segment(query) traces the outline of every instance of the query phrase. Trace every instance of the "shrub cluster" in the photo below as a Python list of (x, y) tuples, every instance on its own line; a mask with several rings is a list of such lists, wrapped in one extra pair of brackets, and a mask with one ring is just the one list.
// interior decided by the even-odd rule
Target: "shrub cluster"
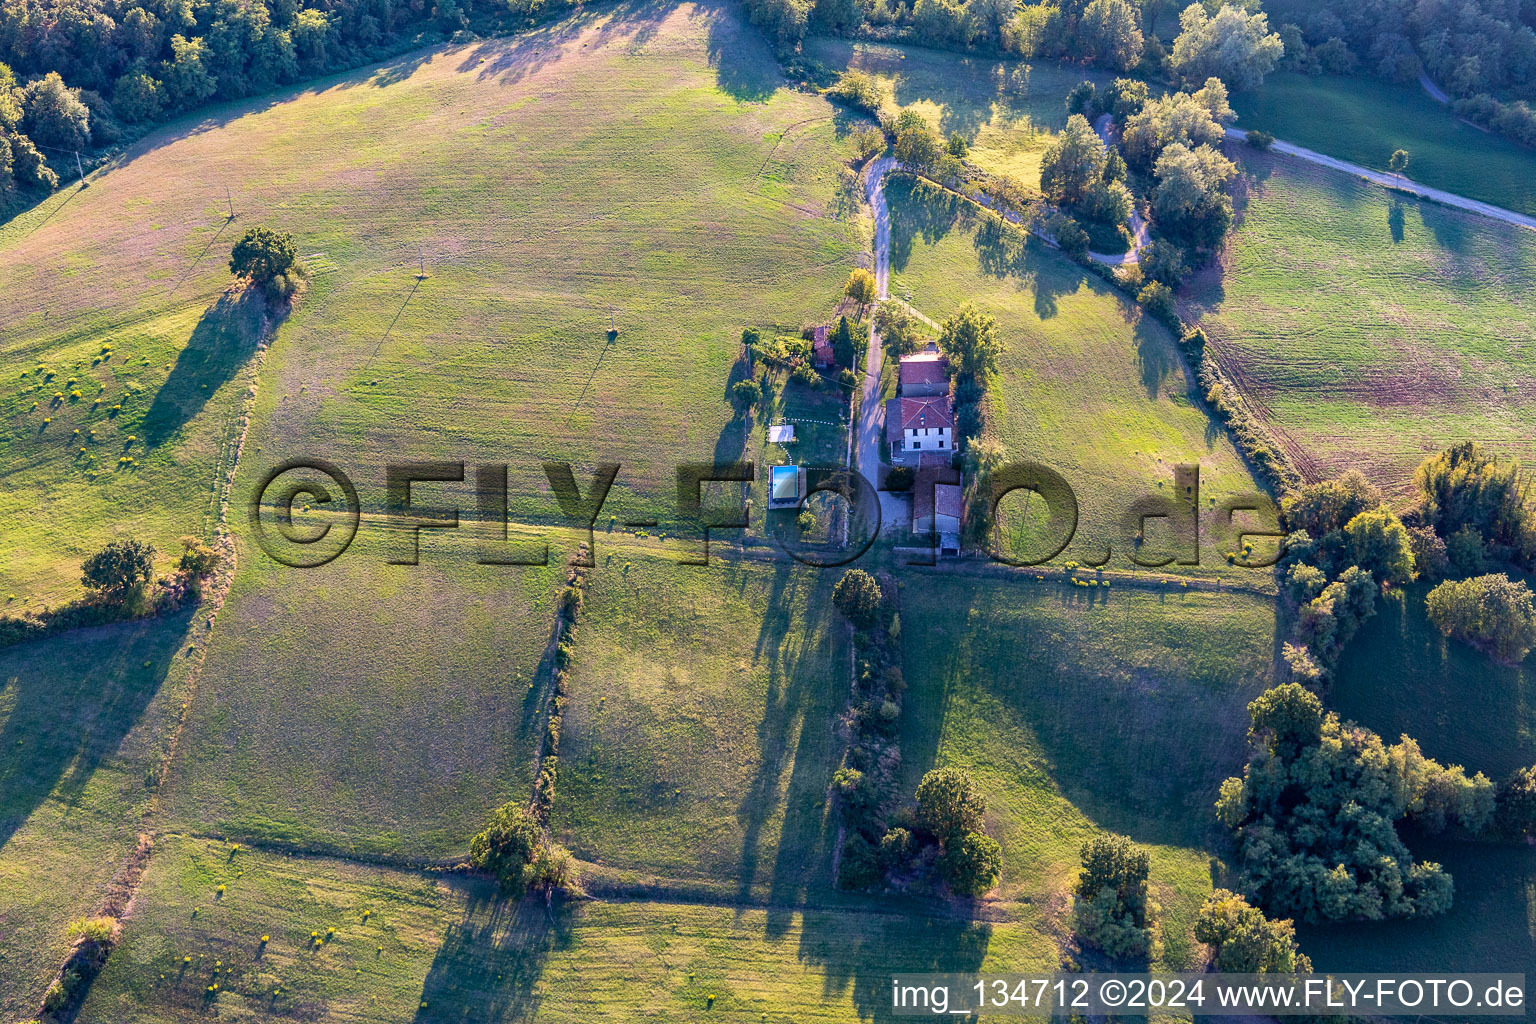
[(1240, 896), (1225, 889), (1215, 889), (1197, 914), (1194, 930), (1196, 940), (1212, 948), (1211, 964), (1216, 971), (1226, 973), (1309, 973), (1313, 970), (1309, 958), (1298, 951), (1293, 923), (1290, 919), (1271, 920)]
[(195, 538), (182, 538), (183, 546), (190, 544), (177, 571), (151, 585), (148, 581), (153, 569), (154, 547), (137, 541), (112, 542), (83, 562), (82, 579), (90, 591), (85, 597), (39, 612), (0, 616), (0, 649), (67, 631), (172, 613), (200, 594), (202, 584), (220, 565), (219, 552)]
[(1151, 950), (1152, 934), (1149, 922), (1153, 906), (1148, 900), (1147, 882), (1151, 869), (1148, 853), (1123, 835), (1099, 835), (1081, 848), (1082, 868), (1073, 889), (1073, 928), (1082, 942), (1115, 957), (1143, 956)]
[(1487, 93), (1480, 93), (1474, 96), (1456, 101), (1453, 106), (1457, 115), (1511, 138), (1527, 146), (1536, 146), (1536, 112), (1524, 99), (1505, 104)]
[(850, 741), (842, 763), (833, 776), (832, 786), (845, 834), (839, 858), (837, 885), (847, 889), (874, 888), (883, 876), (878, 846), (885, 831), (885, 807), (895, 799), (894, 787), (900, 766), (898, 735), (905, 684), (899, 665), (900, 618), (894, 606), (894, 591), (861, 569), (847, 570), (834, 589), (834, 603), (854, 628), (854, 679), (847, 721)]
[(58, 976), (45, 991), (42, 1007), (44, 1013), (61, 1020), (70, 1020), (78, 1010), (96, 976), (104, 965), (116, 941), (118, 923), (111, 917), (78, 918), (67, 927), (66, 937), (73, 941), (73, 947)]
[(1530, 588), (1523, 582), (1513, 581), (1505, 574), (1488, 574), (1462, 581), (1448, 581), (1437, 586), (1426, 598), (1429, 618), (1445, 635), (1455, 637), (1487, 651), (1502, 661), (1513, 663), (1523, 660), (1536, 643), (1536, 613)]
[(1353, 469), (1337, 479), (1309, 485), (1284, 496), (1281, 515), (1290, 532), (1285, 543), (1285, 555), (1276, 565), (1282, 591), (1294, 612), (1291, 635), (1282, 650), (1294, 678), (1311, 686), (1327, 680), (1341, 652), (1365, 620), (1375, 613), (1376, 600), (1382, 588), (1406, 583), (1417, 577), (1413, 537), (1395, 513), (1385, 505), (1383, 494)]
[[(577, 563), (571, 567), (567, 582), (560, 594), (553, 654), (553, 682), (547, 707), (546, 726), (540, 749), (540, 770), (535, 782), (532, 810), (539, 822), (546, 823), (554, 801), (559, 762), (559, 747), (569, 683), (569, 666), (574, 653), (576, 625), (583, 606), (587, 575), (586, 567)], [(589, 547), (584, 542), (578, 546), (576, 563), (588, 561)]]
[(1242, 891), (1269, 911), (1311, 922), (1436, 915), (1450, 909), (1453, 882), (1437, 863), (1415, 863), (1393, 824), (1405, 817), (1427, 834), (1453, 829), (1473, 837), (1487, 832), (1495, 814), (1495, 786), (1480, 773), (1469, 778), (1458, 764), (1446, 767), (1424, 756), (1408, 736), (1387, 747), (1376, 734), (1325, 711), (1316, 695), (1294, 682), (1272, 688), (1249, 705), (1255, 749), (1242, 777), (1225, 780), (1216, 806), (1219, 819), (1234, 831)]

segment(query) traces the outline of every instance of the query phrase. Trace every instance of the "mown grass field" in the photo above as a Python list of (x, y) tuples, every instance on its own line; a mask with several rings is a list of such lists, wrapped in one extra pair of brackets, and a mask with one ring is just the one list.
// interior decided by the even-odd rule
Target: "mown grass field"
[(365, 532), (343, 558), (314, 571), (279, 567), (251, 547), (211, 641), (199, 688), (169, 785), (170, 818), (189, 831), (310, 848), (433, 860), (461, 856), (491, 808), (529, 794), (547, 679), (538, 672), (552, 634), (556, 586), (564, 577), (558, 548), (545, 568), (476, 566), (472, 546), (424, 543), (420, 566), (387, 566), (388, 542)]
[(123, 942), (94, 986), (80, 1021), (185, 1021), (250, 1015), (362, 1021), (630, 1021), (641, 1019), (754, 1022), (882, 1020), (890, 970), (1045, 970), (1055, 965), (1054, 948), (1041, 944), (1027, 921), (971, 924), (939, 918), (848, 910), (799, 911), (631, 902), (546, 906), (495, 899), (495, 885), (453, 876), (434, 877), (322, 859), (286, 857), (209, 842), (169, 836), (149, 868), (140, 909), (129, 922)]
[[(989, 395), (992, 428), (1013, 458), (1043, 461), (1065, 477), (1076, 493), (1080, 518), (1077, 536), (1060, 558), (1098, 563), (1109, 545), (1115, 566), (1128, 564), (1134, 531), (1123, 529), (1123, 516), (1137, 498), (1172, 494), (1175, 465), (1199, 463), (1204, 539), (1201, 570), (1228, 571), (1225, 555), (1237, 543), (1217, 523), (1216, 507), (1226, 498), (1260, 490), (1230, 440), (1198, 404), (1193, 377), (1168, 331), (1118, 294), (1039, 241), (1013, 229), (991, 229), (961, 201), (930, 202), (915, 197), (909, 184), (898, 178), (887, 187), (892, 226), (892, 292), (939, 323), (968, 300), (994, 317), (1007, 348)], [(1141, 558), (1155, 559), (1161, 525), (1152, 524)], [(1261, 586), (1266, 572), (1234, 569)]]
[(1031, 188), (1039, 188), (1040, 159), (1053, 134), (1064, 127), (1067, 119), (1064, 99), (1073, 86), (1086, 79), (1102, 83), (1110, 77), (1090, 69), (1043, 61), (994, 60), (916, 47), (817, 38), (806, 42), (806, 53), (835, 70), (856, 69), (874, 76), (884, 88), (887, 110), (911, 109), (923, 115), (944, 138), (958, 132), (970, 147), (969, 160), (987, 172), (1009, 174)]
[(96, 913), (111, 891), (113, 877), (135, 847), (142, 819), (154, 798), (164, 751), (188, 693), (189, 651), (198, 643), (189, 611), (163, 618), (77, 632), (0, 651), (0, 1016), (27, 1020), (70, 947), (64, 931), (71, 919)]
[[(6, 329), (0, 339), (0, 465), (7, 483), (0, 498), (8, 542), (0, 553), (0, 584), (8, 611), (35, 610), (79, 593), (79, 562), (111, 538), (145, 539), (159, 548), (161, 568), (168, 569), (180, 535), (210, 536), (238, 431), (239, 404), (254, 379), (251, 360), (267, 310), (262, 302), (211, 297), (216, 282), (181, 285), (160, 279), (155, 256), (112, 251), (121, 240), (107, 237), (109, 213), (93, 200), (111, 201), (109, 180), (81, 195), (78, 208), (53, 198), (45, 206), (63, 206), (58, 217), (28, 235), (16, 226), (40, 215), (35, 210), (0, 232), (0, 267), (8, 282), (0, 301)], [(142, 311), (101, 279), (130, 268), (146, 275)], [(145, 227), (145, 237), (170, 248), (209, 242), (191, 229), (180, 243)], [(73, 232), (97, 235), (89, 246)], [(74, 272), (63, 276), (56, 267), (59, 259)], [(166, 253), (165, 275), (177, 261)], [(218, 263), (228, 255), (220, 252), (205, 262)], [(101, 308), (73, 304), (100, 301)]]
[[(218, 166), (244, 140), (257, 138), (271, 181), (253, 186), (313, 253), (314, 287), (279, 333), (264, 365), (234, 504), (242, 511), (265, 468), (292, 456), (323, 455), (355, 476), (366, 514), (382, 509), (386, 462), (427, 459), (510, 464), (512, 519), (551, 522), (560, 517), (539, 460), (571, 458), (585, 488), (591, 462), (614, 460), (623, 466), (604, 513), (626, 519), (675, 517), (677, 463), (739, 458), (747, 442), (724, 397), (742, 323), (821, 318), (834, 304), (865, 230), (841, 191), (839, 125), (823, 100), (782, 90), (769, 51), (727, 11), (686, 6), (586, 13), (526, 35), (426, 55), (305, 93), (176, 144), (182, 159)], [(425, 540), (419, 569), (383, 565), (396, 539), (370, 521), (345, 558), (313, 572), (282, 570), (248, 544), (184, 750), (173, 808), (183, 827), (325, 848), (428, 857), (458, 856), (488, 809), (527, 790), (537, 725), (529, 685), (549, 636), (556, 571), (477, 566), (468, 538)], [(469, 483), (450, 490), (470, 518), (475, 500)], [(421, 127), (408, 137), (376, 130), (397, 122)], [(416, 250), (426, 253), (428, 278), (416, 280)], [(433, 502), (445, 491), (427, 484), (417, 500)]]
[[(17, 527), (0, 564), (0, 588), (45, 599), (74, 592), (79, 559), (112, 535), (136, 535), (168, 548), (180, 534), (204, 532), (238, 400), (250, 383), (241, 373), (253, 319), (245, 306), (220, 301), (229, 246), (252, 223), (293, 232), (312, 272), (311, 288), (279, 335), (259, 399), (257, 437), (269, 460), (322, 451), (349, 467), (376, 467), (388, 455), (511, 461), (515, 514), (552, 520), (537, 464), (542, 457), (624, 463), (618, 492), (652, 515), (670, 510), (673, 461), (712, 457), (732, 416), (723, 391), (743, 323), (799, 323), (829, 313), (865, 236), (841, 163), (847, 124), (820, 98), (787, 90), (766, 45), (727, 8), (626, 5), (574, 17), (511, 39), (407, 56), (378, 69), (322, 81), (303, 91), (217, 109), (151, 137), (83, 192), (63, 192), (0, 230), (5, 338), (0, 344), (0, 462), (9, 484), (0, 511)], [(73, 375), (83, 396), (50, 410), (53, 393)], [(237, 220), (226, 224), (225, 189), (233, 193)], [(117, 470), (125, 444), (139, 467)], [(110, 341), (112, 361), (90, 365)], [(39, 366), (55, 375), (38, 389)]]
[(1267, 131), (1283, 140), (1380, 171), (1387, 171), (1389, 157), (1397, 148), (1406, 149), (1412, 157), (1407, 176), (1420, 183), (1526, 214), (1536, 214), (1536, 151), (1458, 119), (1450, 109), (1429, 97), (1417, 83), (1400, 84), (1364, 76), (1311, 76), (1290, 71), (1269, 75), (1260, 89), (1233, 94), (1231, 104), (1239, 116), (1237, 127)]
[[(725, 8), (609, 7), (520, 37), (403, 58), (385, 67), (210, 113), (147, 140), (82, 194), (62, 194), (3, 229), (9, 422), (6, 577), (20, 605), (77, 593), (79, 559), (110, 536), (133, 535), (171, 548), (177, 536), (209, 529), (241, 405), (254, 382), (254, 414), (230, 512), (242, 560), (168, 785), (167, 820), (187, 832), (416, 859), (458, 857), (491, 806), (527, 796), (536, 724), (530, 686), (549, 635), (553, 589), (570, 548), (557, 541), (548, 570), (475, 565), (474, 537), (425, 540), (420, 568), (384, 566), (396, 536), (379, 529), (385, 461), (430, 458), (511, 463), (513, 519), (559, 521), (538, 460), (566, 458), (624, 464), (610, 510), (663, 517), (675, 507), (675, 462), (734, 458), (725, 389), (743, 323), (800, 323), (829, 313), (867, 232), (844, 185), (844, 124), (822, 99), (785, 90), (767, 47)], [(70, 761), (66, 745), (108, 722), (117, 737), (165, 727), (144, 705), (100, 707), (99, 677), (46, 644), (6, 653), (73, 676), (9, 685), (30, 710), (10, 722), (58, 716), (58, 748), (30, 759), (23, 743), (7, 778), (6, 913), (17, 929), (6, 938), (8, 1010), (30, 1007), (60, 959), (67, 918), (95, 909), (100, 889), (126, 856), (142, 806), (147, 761), (116, 772), (111, 737)], [(322, 571), (277, 567), (245, 537), (244, 512), (258, 478), (277, 461), (319, 454), (355, 475), (369, 518), (352, 551)], [(312, 280), (258, 373), (250, 358), (258, 309), (220, 297), (229, 279), (223, 263), (238, 231), (255, 222), (295, 232)], [(77, 425), (97, 429), (113, 461), (93, 482), (62, 441)], [(99, 824), (51, 793), (61, 775), (78, 791), (132, 795)], [(82, 393), (43, 424), (51, 388), (73, 374)], [(75, 898), (37, 909), (48, 880), (70, 875)], [(117, 453), (132, 432), (139, 469), (116, 472)], [(89, 410), (100, 383), (118, 409)], [(224, 185), (235, 195), (236, 222), (225, 225)], [(458, 492), (469, 519), (475, 499), (467, 486)], [(38, 366), (54, 375), (36, 392)]]
[(781, 904), (801, 901), (808, 888), (829, 885), (832, 843), (826, 818), (827, 788), (844, 746), (834, 727), (848, 700), (849, 653), (844, 624), (830, 604), (837, 575), (790, 562), (722, 561), (717, 554), (709, 567), (678, 566), (669, 555), (600, 551), (580, 625), (563, 732), (553, 831), (579, 857), (620, 875), (703, 884), (725, 895), (762, 898)]
[(1215, 344), (1217, 357), (1305, 472), (1322, 477), (1359, 467), (1390, 493), (1402, 494), (1422, 458), (1459, 440), (1475, 439), (1502, 453), (1532, 455), (1531, 423), (1536, 409), (1536, 308), (1527, 300), (1536, 282), (1536, 234), (1391, 193), (1340, 174), (1238, 147), (1248, 189), (1240, 223), (1219, 266), (1188, 283), (1180, 294), (1187, 318), (1198, 319)]
[(1245, 756), (1246, 704), (1269, 684), (1274, 633), (1274, 606), (1263, 598), (1198, 592), (1169, 595), (1129, 589), (1090, 592), (1060, 584), (912, 571), (902, 579), (903, 668), (910, 687), (903, 710), (901, 744), (907, 792), (935, 765), (960, 765), (974, 773), (989, 798), (988, 825), (1004, 849), (1004, 874), (997, 896), (1036, 905), (1065, 936), (1069, 889), (1076, 877), (1081, 844), (1100, 830), (1120, 832), (1152, 848), (1151, 883), (1164, 914), (1162, 964), (1177, 969), (1197, 969), (1203, 954), (1190, 933), (1194, 912), (1212, 885), (1211, 872), (1219, 831), (1212, 808), (1220, 780), (1239, 769)]

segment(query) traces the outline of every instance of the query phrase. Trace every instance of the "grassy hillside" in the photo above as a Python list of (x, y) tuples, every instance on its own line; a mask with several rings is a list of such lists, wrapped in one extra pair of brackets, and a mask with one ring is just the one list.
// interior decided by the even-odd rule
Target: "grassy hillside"
[(233, 854), (227, 844), (176, 838), (152, 862), (141, 905), (79, 1019), (83, 1022), (197, 1020), (260, 1013), (307, 1019), (371, 1021), (631, 1021), (652, 1016), (684, 1021), (842, 1021), (871, 1015), (882, 1005), (890, 970), (1045, 970), (1055, 965), (1054, 949), (1036, 939), (1027, 923), (968, 924), (929, 917), (850, 911), (793, 911), (635, 902), (546, 908), (541, 900), (522, 904), (494, 900), (494, 886), (449, 876), (437, 878), (319, 859), (289, 858), (245, 850)]
[[(620, 461), (626, 467), (617, 492), (652, 516), (670, 510), (673, 461), (711, 457), (731, 417), (723, 395), (742, 323), (767, 320), (791, 326), (828, 313), (865, 237), (841, 165), (844, 125), (822, 99), (786, 90), (767, 47), (726, 8), (626, 6), (577, 16), (516, 38), (409, 56), (379, 69), (323, 81), (304, 91), (211, 111), (147, 139), (85, 191), (63, 193), (1, 230), (0, 467), (9, 481), (0, 511), (17, 529), (0, 562), (0, 588), (48, 598), (73, 591), (79, 558), (112, 535), (139, 535), (165, 549), (179, 534), (205, 531), (238, 400), (251, 382), (241, 371), (261, 310), (222, 299), (229, 245), (252, 223), (293, 232), (313, 274), (310, 291), (279, 335), (260, 391), (255, 442), (267, 463), (320, 451), (354, 471), (377, 471), (387, 456), (511, 461), (515, 515), (553, 519), (537, 464), (541, 458)], [(226, 187), (239, 216), (226, 224)], [(125, 449), (139, 465), (118, 470)]]
[(1187, 316), (1200, 319), (1222, 364), (1307, 472), (1327, 476), (1358, 466), (1390, 492), (1401, 493), (1424, 456), (1461, 439), (1477, 439), (1497, 450), (1529, 456), (1533, 451), (1529, 426), (1536, 408), (1536, 309), (1526, 299), (1536, 282), (1536, 234), (1426, 203), (1403, 198), (1347, 176), (1241, 148), (1240, 157), (1248, 185), (1240, 222), (1221, 265), (1187, 284), (1182, 296)]
[(834, 726), (849, 697), (847, 629), (830, 604), (837, 575), (789, 562), (677, 566), (664, 557), (600, 557), (582, 617), (566, 714), (553, 829), (579, 857), (619, 871), (718, 883), (721, 891), (769, 895), (775, 904), (798, 901), (808, 885), (827, 885), (832, 845), (825, 821), (827, 788), (843, 748)]
[(63, 932), (73, 918), (96, 913), (111, 893), (113, 878), (135, 847), (143, 817), (155, 797), (165, 747), (188, 694), (191, 653), (199, 647), (190, 610), (161, 619), (87, 630), (0, 651), (0, 1014), (9, 1019), (28, 1019), (70, 946)]
[(1219, 782), (1242, 765), (1249, 701), (1269, 684), (1274, 629), (1273, 606), (1262, 598), (1190, 593), (1172, 597), (1130, 590), (1093, 593), (1059, 584), (969, 578), (914, 572), (905, 578), (902, 596), (907, 693), (901, 741), (906, 792), (914, 791), (923, 773), (936, 765), (961, 765), (974, 773), (989, 797), (989, 826), (1003, 847), (1005, 868), (999, 895), (1043, 907), (1060, 925), (1084, 841), (1101, 828), (1126, 834), (1153, 848), (1152, 882), (1165, 911), (1165, 963), (1193, 969), (1199, 951), (1190, 934), (1194, 909), (1210, 888), (1210, 843), (1217, 837), (1212, 807)]
[(1038, 188), (1041, 156), (1054, 133), (1064, 127), (1067, 117), (1064, 100), (1070, 89), (1085, 78), (1102, 82), (1109, 78), (1093, 70), (1044, 61), (993, 60), (922, 48), (818, 38), (807, 41), (806, 53), (838, 71), (853, 67), (877, 78), (885, 92), (888, 110), (911, 109), (923, 115), (944, 138), (958, 132), (971, 148), (968, 159), (986, 171), (1011, 175), (1030, 187)]
[[(769, 52), (726, 11), (683, 8), (622, 8), (574, 18), (524, 36), (430, 55), (301, 95), (176, 144), (183, 159), (218, 165), (247, 138), (263, 137), (275, 220), (297, 231), (317, 270), (312, 291), (279, 332), (264, 367), (234, 501), (242, 511), (266, 467), (291, 456), (322, 454), (355, 475), (366, 514), (382, 508), (385, 463), (402, 459), (510, 463), (512, 518), (550, 521), (558, 517), (539, 460), (619, 461), (623, 468), (605, 512), (623, 519), (675, 515), (675, 463), (736, 455), (743, 438), (724, 397), (743, 322), (790, 323), (829, 312), (864, 232), (841, 190), (838, 131), (823, 100), (781, 90)], [(248, 546), (193, 716), (173, 807), (188, 829), (423, 857), (457, 855), (488, 808), (527, 789), (536, 726), (529, 684), (548, 638), (556, 571), (478, 566), (471, 531), (423, 540), (420, 567), (383, 566), (401, 539), (369, 518), (346, 556), (317, 571), (284, 570)], [(469, 483), (445, 489), (471, 519), (476, 502)], [(420, 125), (410, 136), (375, 131), (394, 122)], [(428, 253), (425, 281), (406, 255)], [(619, 334), (606, 337), (611, 302)], [(422, 486), (420, 502), (445, 491)]]
[(1417, 182), (1527, 214), (1536, 214), (1536, 151), (1467, 123), (1425, 94), (1417, 82), (1402, 85), (1370, 77), (1313, 76), (1297, 73), (1278, 73), (1267, 77), (1261, 89), (1232, 95), (1232, 106), (1239, 116), (1238, 127), (1268, 131), (1283, 140), (1380, 171), (1387, 171), (1390, 154), (1401, 147), (1411, 153), (1409, 176)]
[(471, 550), (433, 552), (434, 565), (385, 566), (386, 547), (367, 535), (341, 559), (319, 570), (285, 569), (251, 550), (216, 629), (169, 788), (172, 817), (190, 829), (240, 839), (281, 841), (307, 847), (426, 858), (460, 856), (491, 808), (530, 792), (541, 708), (538, 669), (552, 632), (558, 552), (549, 568), (482, 568)]
[[(1191, 378), (1169, 333), (1096, 278), (1091, 277), (1056, 251), (1014, 229), (990, 229), (962, 202), (934, 203), (914, 198), (909, 185), (895, 180), (888, 189), (892, 227), (892, 296), (904, 297), (935, 321), (941, 321), (967, 300), (996, 317), (1000, 335), (1008, 346), (990, 394), (993, 427), (1014, 458), (1039, 460), (1064, 475), (1075, 491), (1081, 514), (1077, 537), (1062, 559), (1102, 560), (1106, 544), (1115, 548), (1114, 565), (1128, 564), (1132, 531), (1122, 529), (1122, 517), (1136, 498), (1171, 493), (1175, 464), (1200, 463), (1202, 511), (1232, 494), (1257, 492), (1258, 486), (1228, 439), (1197, 403)], [(1217, 537), (1209, 515), (1202, 569), (1226, 571), (1224, 555), (1235, 542)], [(1262, 584), (1260, 571), (1234, 570)]]

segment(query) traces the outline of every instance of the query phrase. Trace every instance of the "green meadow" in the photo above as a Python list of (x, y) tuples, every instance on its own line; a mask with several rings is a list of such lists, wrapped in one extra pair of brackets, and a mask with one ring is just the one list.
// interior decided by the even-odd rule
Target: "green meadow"
[[(1061, 555), (1065, 559), (1098, 563), (1110, 548), (1113, 566), (1129, 565), (1134, 530), (1124, 529), (1123, 517), (1137, 498), (1172, 494), (1175, 465), (1199, 463), (1203, 524), (1202, 571), (1227, 571), (1225, 554), (1237, 545), (1217, 511), (1224, 499), (1261, 490), (1233, 445), (1199, 403), (1193, 375), (1170, 333), (1113, 289), (1019, 229), (998, 227), (958, 199), (922, 200), (904, 180), (893, 180), (887, 189), (892, 225), (892, 293), (939, 323), (967, 301), (993, 316), (1007, 348), (989, 395), (991, 427), (1013, 458), (1040, 461), (1063, 475), (1076, 492), (1080, 516), (1076, 539)], [(1151, 525), (1142, 560), (1156, 559), (1160, 525)], [(1267, 573), (1236, 568), (1235, 577), (1263, 586)]]
[(165, 750), (190, 693), (190, 675), (203, 647), (189, 610), (164, 618), (80, 631), (0, 651), (0, 1014), (9, 1019), (30, 1019), (40, 996), (70, 948), (63, 931), (73, 918), (96, 913), (115, 891), (113, 879), (134, 850), (146, 816), (157, 797)]
[(1536, 377), (1536, 308), (1527, 300), (1536, 284), (1536, 233), (1400, 196), (1341, 174), (1239, 147), (1246, 188), (1240, 222), (1219, 265), (1197, 276), (1180, 293), (1185, 315), (1205, 328), (1220, 362), (1305, 474), (1317, 478), (1359, 467), (1390, 493), (1402, 495), (1422, 458), (1459, 440), (1474, 439), (1504, 453), (1531, 456), (1532, 382)]
[(1026, 582), (1014, 574), (991, 580), (914, 570), (902, 579), (903, 670), (910, 687), (904, 706), (901, 742), (905, 790), (913, 791), (924, 772), (937, 765), (960, 765), (974, 774), (989, 798), (988, 825), (1004, 849), (1004, 873), (997, 897), (1039, 907), (1060, 935), (1069, 933), (1067, 891), (1075, 879), (1081, 844), (1103, 829), (1129, 835), (1152, 851), (1151, 885), (1163, 911), (1161, 964), (1174, 969), (1198, 969), (1204, 953), (1191, 934), (1194, 911), (1212, 887), (1212, 861), (1219, 836), (1212, 809), (1219, 781), (1238, 770), (1244, 759), (1248, 702), (1270, 684), (1275, 611), (1267, 598), (1191, 591), (1174, 595), (1127, 589), (1090, 591), (1053, 582)]
[(629, 901), (544, 905), (543, 900), (504, 901), (484, 882), (233, 848), (227, 843), (168, 836), (145, 878), (141, 905), (78, 1019), (83, 1022), (134, 1020), (164, 1022), (263, 1016), (358, 1021), (631, 1021), (639, 1019), (752, 1022), (882, 1020), (891, 970), (1048, 970), (1056, 965), (1055, 948), (1036, 937), (1027, 910), (1022, 919), (975, 923), (932, 916), (852, 910), (794, 910)]
[[(555, 519), (537, 464), (543, 458), (624, 464), (617, 492), (642, 516), (671, 510), (673, 462), (732, 454), (725, 386), (744, 322), (798, 324), (829, 315), (866, 232), (845, 165), (847, 121), (820, 98), (786, 89), (767, 46), (730, 11), (623, 6), (577, 15), (516, 37), (407, 56), (380, 68), (318, 82), (306, 90), (214, 110), (144, 140), (86, 190), (60, 194), (1, 229), (0, 453), (9, 486), (0, 509), (19, 528), (0, 560), (0, 583), (25, 601), (73, 594), (79, 559), (112, 536), (137, 536), (169, 549), (180, 534), (210, 531), (263, 309), (225, 296), (227, 248), (252, 223), (293, 232), (312, 276), (309, 290), (280, 329), (258, 387), (249, 463), (322, 453), (352, 471), (377, 468), (389, 457), (511, 462), (514, 517)], [(227, 223), (226, 188), (238, 216)]]
[(1240, 128), (1264, 130), (1288, 142), (1379, 171), (1388, 171), (1388, 159), (1397, 148), (1410, 153), (1409, 177), (1419, 183), (1526, 214), (1536, 214), (1536, 152), (1456, 117), (1450, 109), (1429, 97), (1417, 82), (1400, 84), (1365, 76), (1310, 76), (1292, 71), (1269, 75), (1260, 89), (1233, 94), (1232, 103)]
[(194, 833), (415, 860), (460, 857), (490, 809), (531, 791), (532, 763), (540, 733), (544, 676), (538, 672), (553, 630), (555, 585), (563, 578), (557, 550), (549, 567), (489, 567), (476, 564), (474, 549), (424, 541), (420, 566), (386, 565), (391, 539), (365, 530), (347, 554), (319, 570), (279, 566), (251, 548), (214, 633), (167, 793), (171, 819)]
[(580, 625), (564, 721), (553, 831), (579, 858), (616, 877), (691, 883), (742, 898), (765, 897), (777, 904), (802, 901), (808, 887), (829, 888), (833, 836), (828, 834), (827, 789), (844, 747), (835, 723), (849, 700), (847, 628), (830, 604), (836, 576), (781, 558), (774, 563), (713, 557), (710, 567), (680, 565), (668, 554), (603, 553), (602, 540)]
[(806, 42), (807, 54), (836, 70), (855, 69), (874, 76), (884, 90), (887, 110), (916, 110), (945, 138), (957, 132), (971, 148), (967, 158), (985, 171), (1010, 175), (1031, 188), (1038, 188), (1041, 157), (1053, 134), (1065, 126), (1067, 115), (1063, 99), (1073, 86), (1086, 79), (1102, 83), (1110, 77), (1093, 70), (1047, 61), (996, 60), (916, 47), (816, 38)]

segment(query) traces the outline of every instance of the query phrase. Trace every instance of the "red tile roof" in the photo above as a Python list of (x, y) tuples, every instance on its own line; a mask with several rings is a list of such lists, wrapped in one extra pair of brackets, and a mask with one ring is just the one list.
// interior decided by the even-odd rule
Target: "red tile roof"
[(948, 361), (936, 353), (925, 352), (901, 357), (899, 361), (899, 383), (904, 392), (909, 385), (945, 385), (947, 391), (948, 375)]
[(903, 439), (905, 429), (942, 428), (953, 428), (954, 422), (949, 398), (945, 396), (929, 396), (909, 397), (905, 396), (889, 400), (886, 404), (886, 435), (889, 442)]
[(944, 396), (901, 397), (901, 424), (904, 429), (939, 428), (955, 426), (949, 398)]
[(962, 505), (962, 491), (959, 472), (947, 466), (924, 465), (917, 470), (913, 485), (913, 524), (936, 514), (960, 518)]

